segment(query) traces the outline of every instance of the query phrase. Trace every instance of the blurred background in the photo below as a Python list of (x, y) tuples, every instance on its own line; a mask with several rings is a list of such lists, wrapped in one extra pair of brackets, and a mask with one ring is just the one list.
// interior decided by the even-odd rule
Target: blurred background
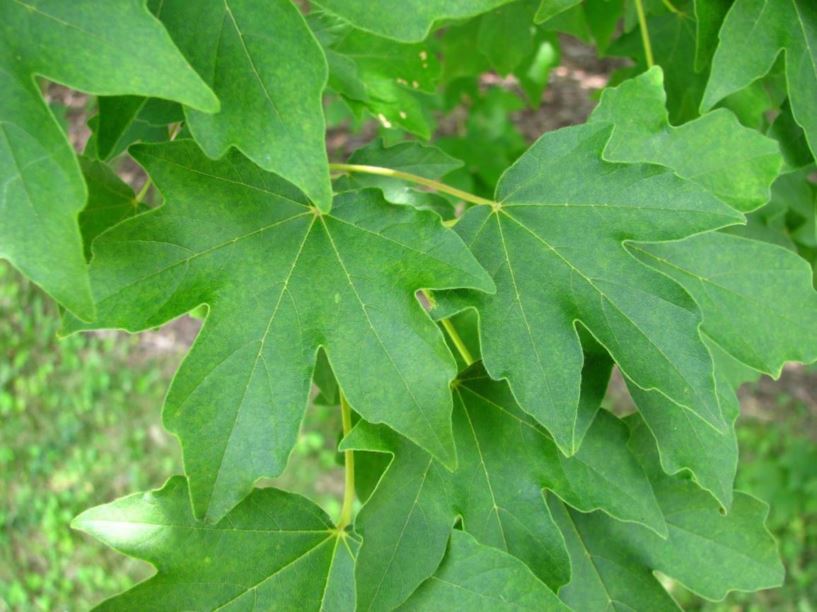
[[(160, 406), (171, 377), (201, 324), (195, 317), (183, 317), (159, 329), (136, 336), (114, 331), (58, 339), (59, 310), (44, 294), (0, 260), (0, 576), (0, 610), (82, 610), (150, 575), (149, 565), (122, 556), (69, 528), (70, 520), (83, 509), (129, 493), (160, 486), (169, 475), (182, 471), (179, 445), (161, 426)], [(721, 603), (703, 602), (674, 584), (671, 590), (685, 609), (817, 611), (817, 367), (788, 366), (779, 381), (762, 378), (741, 388), (742, 415), (738, 424), (742, 461), (736, 486), (772, 503), (768, 525), (778, 539), (788, 573), (784, 588), (750, 595), (734, 593)], [(548, 79), (538, 109), (524, 104), (518, 81), (485, 73), (465, 102), (443, 103), (435, 143), (466, 162), (466, 167), (445, 180), (478, 193), (489, 193), (499, 174), (543, 131), (582, 122), (593, 108), (596, 95), (623, 61), (596, 59), (594, 50), (566, 37), (554, 43)], [(309, 495), (332, 515), (338, 513), (344, 480), (334, 451), (340, 426), (336, 409), (317, 400), (310, 410), (290, 465), (275, 485)], [(387, 140), (396, 136), (379, 122), (356, 119), (340, 102), (327, 101), (330, 157), (338, 159), (379, 135)], [(77, 149), (82, 151), (89, 136), (86, 121), (95, 111), (92, 100), (58, 86), (46, 85), (47, 98)], [(626, 410), (629, 400), (621, 380), (614, 376), (605, 405), (611, 410)], [(118, 170), (121, 177), (137, 190), (145, 178), (132, 163), (123, 162)]]

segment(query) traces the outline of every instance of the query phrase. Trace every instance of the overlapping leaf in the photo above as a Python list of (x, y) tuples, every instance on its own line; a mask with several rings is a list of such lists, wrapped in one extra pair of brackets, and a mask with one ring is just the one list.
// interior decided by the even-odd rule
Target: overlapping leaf
[(146, 206), (135, 200), (134, 194), (130, 187), (121, 180), (110, 167), (101, 162), (80, 158), (81, 165), (88, 192), (88, 202), (80, 214), (79, 220), (86, 258), (91, 259), (91, 244), (98, 235), (119, 222), (147, 210)]
[(738, 360), (760, 371), (778, 376), (785, 361), (809, 362), (817, 360), (817, 296), (812, 285), (810, 266), (794, 253), (781, 247), (716, 231), (673, 243), (641, 245), (636, 248), (643, 260), (657, 267), (684, 287), (699, 305), (703, 313), (703, 330), (717, 343)]
[(386, 0), (318, 0), (317, 4), (359, 28), (383, 36), (406, 42), (417, 42), (426, 38), (433, 26), (444, 20), (470, 18), (510, 2), (513, 0), (403, 0), (397, 3)]
[(717, 431), (687, 411), (681, 410), (658, 392), (641, 390), (634, 385), (629, 385), (629, 391), (638, 408), (639, 413), (654, 437), (660, 454), (661, 465), (668, 474), (675, 474), (687, 470), (700, 487), (710, 492), (726, 511), (731, 509), (735, 476), (738, 465), (738, 443), (734, 425), (740, 410), (735, 390), (738, 384), (727, 375), (731, 358), (710, 341), (707, 344), (715, 359), (719, 400), (727, 428), (724, 432)]
[(42, 99), (33, 74), (94, 94), (141, 94), (176, 100), (209, 113), (218, 109), (218, 100), (185, 61), (161, 26), (139, 2), (98, 2), (83, 0), (68, 3), (57, 0), (1, 0), (0, 7), (0, 198), (0, 253), (67, 308), (86, 320), (92, 318), (94, 312), (76, 214), (85, 206), (86, 192), (78, 163), (67, 140)]
[(327, 78), (326, 59), (299, 11), (290, 0), (165, 0), (157, 13), (176, 43), (193, 66), (215, 91), (221, 102), (221, 112), (206, 114), (187, 108), (186, 113), (191, 133), (210, 157), (221, 158), (231, 145), (236, 147), (264, 169), (275, 172), (299, 187), (324, 212), (331, 207), (331, 192), (324, 138), (325, 126), (321, 98)]
[(85, 153), (92, 151), (98, 158), (106, 160), (121, 154), (129, 145), (138, 142), (161, 142), (169, 139), (169, 124), (182, 121), (185, 116), (180, 105), (160, 99), (135, 96), (103, 96), (98, 99), (98, 114), (89, 121), (93, 133)]
[(141, 610), (266, 609), (355, 610), (353, 571), (358, 543), (354, 537), (336, 530), (323, 511), (305, 498), (275, 489), (257, 490), (216, 524), (201, 523), (192, 516), (186, 482), (183, 477), (173, 477), (159, 490), (129, 496), (82, 513), (72, 525), (122, 552), (150, 562), (157, 568), (157, 574), (122, 594), (106, 601), (97, 609), (106, 610), (136, 609)]
[(417, 589), (399, 610), (424, 610), (457, 609), (518, 612), (527, 610), (532, 611), (568, 610), (566, 606), (517, 559), (494, 548), (482, 545), (466, 533), (459, 531), (453, 531), (447, 553), (437, 572)]
[[(677, 127), (670, 125), (666, 107), (663, 73), (660, 67), (654, 67), (646, 73), (626, 81), (618, 87), (605, 90), (600, 103), (591, 116), (590, 121), (604, 121), (614, 124), (613, 134), (604, 151), (604, 158), (609, 161), (655, 163), (671, 169), (680, 176), (697, 183), (741, 211), (754, 210), (769, 201), (771, 185), (777, 176), (782, 162), (777, 143), (753, 130), (742, 126), (731, 112), (720, 109)], [(724, 164), (724, 151), (729, 151), (729, 164)]]
[(326, 13), (315, 12), (309, 15), (309, 24), (324, 49), (329, 67), (329, 87), (341, 95), (354, 111), (367, 110), (386, 127), (398, 126), (423, 138), (429, 138), (434, 130), (433, 121), (426, 108), (428, 93), (433, 92), (441, 76), (440, 63), (427, 43), (402, 43), (358, 30)]
[(693, 5), (696, 27), (695, 69), (702, 72), (710, 63), (718, 43), (718, 33), (733, 0), (694, 0)]
[(116, 226), (95, 240), (91, 276), (99, 316), (92, 326), (140, 330), (159, 325), (204, 303), (209, 306), (208, 320), (168, 392), (164, 416), (166, 425), (181, 437), (196, 515), (218, 520), (248, 492), (256, 479), (281, 473), (296, 437), (305, 407), (317, 351), (322, 346), (350, 402), (368, 420), (388, 423), (450, 465), (456, 463), (450, 424), (451, 396), (448, 387), (456, 366), (440, 334), (413, 295), (418, 288), (470, 287), (493, 291), (492, 282), (452, 231), (444, 229), (436, 215), (386, 203), (377, 190), (345, 193), (336, 199), (336, 214), (323, 215), (289, 184), (263, 171), (235, 152), (216, 162), (207, 159), (190, 140), (130, 149), (168, 199), (166, 205)]
[[(672, 125), (680, 125), (699, 116), (699, 108), (706, 84), (707, 71), (698, 71), (696, 64), (696, 52), (697, 36), (695, 20), (684, 14), (667, 13), (648, 17), (648, 27), (655, 64), (659, 65), (664, 72), (669, 118)], [(610, 47), (610, 55), (626, 55), (636, 60), (639, 64), (633, 69), (624, 69), (624, 74), (631, 76), (648, 68), (639, 27), (635, 26), (633, 30), (617, 39)]]
[[(518, 408), (506, 385), (487, 378), (478, 367), (464, 374), (456, 386), (454, 424), (459, 460), (458, 469), (451, 474), (420, 449), (385, 430), (361, 422), (344, 442), (344, 448), (394, 454), (394, 459), (360, 513), (355, 526), (364, 539), (356, 569), (359, 601), (363, 608), (386, 609), (401, 603), (435, 570), (443, 556), (451, 527), (459, 515), (465, 530), (483, 544), (497, 547), (515, 556), (554, 591), (569, 579), (568, 561), (562, 539), (543, 501), (542, 490), (549, 489), (572, 506), (587, 511), (599, 508), (621, 520), (639, 522), (660, 533), (665, 533), (664, 520), (640, 466), (626, 449), (627, 431), (610, 414), (600, 414), (592, 425), (579, 452), (572, 458), (564, 458), (548, 435)], [(587, 401), (598, 406), (606, 381), (597, 381), (599, 388), (586, 387)]]
[(600, 159), (612, 129), (604, 124), (590, 124), (546, 134), (504, 174), (497, 188), (497, 205), (469, 208), (456, 228), (497, 284), (496, 295), (454, 295), (444, 309), (474, 305), (479, 312), (484, 365), (493, 379), (507, 378), (520, 405), (548, 429), (563, 452), (572, 453), (579, 447), (576, 426), (582, 354), (575, 325), (578, 320), (608, 350), (624, 372), (641, 388), (657, 390), (720, 430), (725, 428), (715, 390), (711, 359), (698, 334), (699, 314), (679, 286), (636, 261), (624, 248), (622, 242), (672, 240), (741, 221), (742, 216), (701, 188), (655, 166), (612, 164)]
[(711, 72), (702, 103), (704, 109), (710, 108), (725, 97), (747, 86), (769, 72), (779, 55), (784, 52), (788, 92), (794, 117), (803, 128), (813, 154), (817, 153), (817, 106), (814, 102), (817, 97), (817, 4), (809, 0), (736, 0), (727, 14), (719, 33), (719, 43), (713, 58)]
[(650, 477), (668, 526), (669, 535), (665, 540), (640, 526), (615, 521), (599, 513), (583, 515), (570, 509), (550, 496), (548, 501), (554, 517), (563, 532), (571, 555), (573, 576), (571, 583), (559, 591), (560, 598), (576, 610), (588, 610), (618, 608), (661, 610), (676, 610), (677, 605), (661, 586), (654, 573), (658, 571), (678, 581), (691, 590), (708, 599), (719, 600), (732, 590), (757, 590), (778, 586), (782, 583), (784, 571), (777, 554), (775, 541), (764, 526), (768, 506), (747, 494), (735, 493), (731, 511), (724, 515), (715, 501), (691, 482), (668, 476), (660, 470), (653, 442), (644, 426), (636, 426), (632, 445)]

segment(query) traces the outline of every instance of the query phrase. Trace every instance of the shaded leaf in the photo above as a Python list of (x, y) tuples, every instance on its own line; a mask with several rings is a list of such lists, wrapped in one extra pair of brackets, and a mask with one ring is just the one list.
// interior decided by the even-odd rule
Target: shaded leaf
[(709, 65), (718, 43), (718, 33), (733, 0), (694, 0), (693, 5), (696, 23), (695, 69), (700, 72), (706, 69)]
[(88, 203), (79, 215), (79, 221), (85, 248), (85, 257), (90, 259), (92, 242), (98, 235), (123, 220), (145, 211), (148, 207), (135, 201), (133, 190), (114, 173), (112, 169), (102, 162), (80, 158), (83, 174), (88, 190)]
[(169, 139), (169, 124), (182, 121), (184, 116), (181, 106), (161, 99), (132, 96), (103, 96), (98, 99), (98, 115), (89, 123), (93, 131), (92, 139), (94, 143), (89, 142), (89, 147), (95, 147), (96, 154), (101, 159), (109, 159), (120, 154), (131, 144), (138, 142), (161, 142)]
[(576, 5), (580, 4), (581, 0), (541, 0), (541, 1), (536, 12), (535, 19), (537, 23), (542, 23), (571, 8)]
[(708, 599), (719, 600), (732, 590), (753, 591), (782, 585), (784, 573), (775, 542), (765, 525), (768, 506), (747, 494), (735, 493), (731, 511), (724, 516), (716, 501), (692, 482), (665, 475), (660, 469), (653, 441), (645, 427), (636, 425), (632, 444), (651, 479), (668, 526), (669, 534), (667, 540), (638, 525), (622, 523), (598, 513), (580, 514), (549, 497), (549, 506), (567, 541), (573, 562), (573, 581), (559, 592), (560, 598), (577, 609), (596, 609), (616, 606), (655, 610), (676, 609), (674, 602), (663, 590), (653, 572), (658, 571), (676, 580), (692, 591)]
[(427, 43), (406, 44), (355, 29), (327, 13), (314, 13), (309, 16), (309, 23), (324, 48), (330, 68), (329, 85), (343, 96), (353, 109), (366, 109), (386, 127), (397, 126), (426, 139), (432, 135), (433, 121), (425, 107), (425, 94), (433, 92), (441, 76), (441, 65)]
[[(454, 423), (459, 465), (451, 474), (421, 450), (385, 429), (360, 422), (343, 443), (341, 448), (393, 454), (394, 458), (356, 520), (355, 526), (363, 541), (356, 572), (361, 607), (388, 608), (400, 604), (441, 562), (449, 532), (457, 517), (462, 517), (463, 528), (481, 543), (504, 550), (524, 562), (537, 577), (554, 590), (569, 580), (568, 561), (561, 537), (543, 500), (542, 489), (549, 489), (570, 504), (587, 511), (599, 508), (624, 520), (642, 522), (663, 533), (665, 525), (642, 469), (626, 449), (627, 430), (610, 415), (602, 412), (590, 427), (580, 451), (572, 458), (563, 457), (548, 434), (519, 409), (505, 384), (487, 378), (478, 366), (464, 373), (456, 385)], [(606, 380), (587, 387), (587, 394), (600, 400)]]
[[(706, 84), (706, 72), (700, 72), (695, 68), (696, 46), (696, 21), (688, 15), (671, 13), (648, 17), (648, 26), (655, 63), (663, 69), (669, 119), (673, 125), (679, 125), (699, 116), (699, 107)], [(626, 77), (632, 76), (647, 69), (640, 31), (637, 27), (615, 41), (608, 50), (610, 54), (616, 56), (625, 55), (637, 60), (637, 67), (624, 69)]]
[(533, 25), (533, 18), (540, 0), (520, 0), (495, 10), (480, 17), (479, 31), (477, 37), (477, 48), (487, 58), (494, 69), (505, 76), (518, 67), (523, 60), (533, 52), (537, 29)]
[[(389, 147), (384, 146), (380, 140), (374, 142), (354, 152), (348, 161), (352, 164), (379, 166), (436, 180), (463, 166), (462, 162), (449, 155), (438, 148), (414, 142), (405, 142)], [(369, 187), (375, 187), (381, 190), (387, 201), (394, 203), (411, 205), (417, 208), (435, 210), (445, 217), (453, 216), (453, 206), (447, 200), (432, 192), (418, 190), (415, 185), (392, 177), (384, 177), (370, 174), (352, 173), (336, 181), (336, 187), (339, 191)]]

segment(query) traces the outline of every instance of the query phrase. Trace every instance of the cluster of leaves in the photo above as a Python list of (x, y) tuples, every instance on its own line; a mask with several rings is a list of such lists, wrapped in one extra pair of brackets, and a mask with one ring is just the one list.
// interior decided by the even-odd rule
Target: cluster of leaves
[[(0, 253), (65, 306), (64, 332), (103, 328), (143, 331), (204, 306), (207, 320), (165, 397), (164, 424), (181, 442), (186, 472), (155, 491), (132, 495), (82, 513), (74, 525), (117, 549), (154, 564), (157, 575), (103, 605), (110, 608), (495, 609), (672, 609), (676, 604), (656, 576), (659, 572), (708, 599), (780, 585), (783, 573), (760, 500), (733, 490), (737, 458), (735, 389), (751, 370), (776, 375), (786, 360), (817, 360), (817, 301), (810, 264), (817, 252), (812, 175), (817, 144), (817, 7), (807, 0), (698, 0), (688, 3), (606, 0), (316, 0), (308, 14), (289, 0), (126, 1), (0, 0)], [(438, 182), (473, 152), (449, 135), (443, 151), (408, 137), (430, 138), (440, 109), (488, 100), (478, 78), (487, 68), (514, 78), (530, 104), (537, 104), (559, 49), (555, 31), (590, 40), (601, 53), (631, 57), (586, 124), (547, 133), (526, 150), (477, 124), (466, 126), (465, 141), (499, 142), (496, 163), (467, 168), (476, 195)], [(347, 495), (337, 523), (304, 497), (255, 484), (285, 470), (314, 385), (341, 406)], [(79, 160), (41, 98), (35, 75), (100, 96), (90, 144)], [(389, 128), (392, 147), (373, 142), (339, 165), (327, 162), (325, 95)], [(108, 162), (125, 152), (144, 168), (166, 201), (151, 208), (117, 179)], [(639, 410), (625, 419), (599, 409), (613, 363), (624, 376)]]

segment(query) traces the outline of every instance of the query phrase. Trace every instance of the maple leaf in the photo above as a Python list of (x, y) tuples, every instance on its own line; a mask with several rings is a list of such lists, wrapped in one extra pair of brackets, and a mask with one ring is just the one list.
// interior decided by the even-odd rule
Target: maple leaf
[(744, 88), (768, 73), (781, 53), (785, 55), (785, 70), (789, 97), (794, 118), (803, 127), (812, 153), (817, 155), (817, 107), (814, 102), (817, 98), (817, 5), (811, 0), (736, 0), (727, 13), (719, 33), (719, 43), (712, 60), (711, 70), (701, 105), (702, 109), (708, 109), (727, 96)]
[(188, 125), (193, 136), (211, 158), (221, 158), (232, 145), (266, 170), (277, 173), (297, 186), (324, 212), (330, 210), (332, 197), (325, 143), (325, 123), (321, 97), (327, 80), (327, 60), (296, 6), (289, 0), (167, 0), (158, 7), (157, 14), (191, 64), (213, 89), (221, 102), (221, 111), (214, 114), (185, 109)]
[(259, 477), (280, 474), (295, 441), (306, 404), (317, 350), (322, 346), (351, 406), (369, 421), (388, 423), (449, 465), (455, 464), (449, 384), (456, 374), (455, 363), (439, 331), (414, 296), (417, 289), (463, 287), (492, 291), (493, 283), (453, 232), (444, 228), (436, 214), (387, 203), (376, 189), (338, 195), (333, 215), (322, 215), (295, 188), (234, 152), (218, 162), (207, 159), (191, 140), (160, 145), (133, 146), (130, 153), (143, 164), (169, 203), (116, 226), (96, 240), (90, 272), (99, 317), (91, 326), (69, 321), (66, 329), (120, 327), (135, 331), (157, 326), (202, 304), (210, 306), (207, 321), (169, 389), (164, 414), (165, 424), (181, 438), (196, 514), (215, 521), (241, 500)]
[(248, 606), (263, 609), (324, 609), (353, 610), (355, 606), (353, 568), (358, 543), (354, 536), (336, 530), (327, 516), (318, 506), (301, 496), (270, 488), (257, 490), (216, 524), (198, 522), (192, 515), (185, 478), (172, 477), (160, 490), (131, 495), (84, 512), (72, 521), (72, 527), (84, 531), (117, 550), (150, 562), (158, 569), (156, 575), (122, 594), (103, 602), (98, 610), (244, 609)]
[(86, 201), (86, 188), (73, 150), (42, 98), (34, 74), (95, 95), (140, 94), (173, 99), (210, 113), (218, 109), (218, 101), (173, 45), (165, 31), (140, 3), (43, 0), (3, 0), (0, 4), (0, 182), (0, 256), (7, 259), (64, 306), (82, 318), (91, 319), (94, 312), (77, 218)]
[[(600, 414), (592, 424), (578, 453), (569, 459), (560, 453), (550, 436), (517, 406), (506, 384), (490, 380), (478, 365), (462, 374), (455, 387), (454, 430), (459, 460), (457, 469), (451, 474), (421, 449), (385, 429), (360, 422), (344, 440), (341, 448), (391, 454), (394, 458), (356, 519), (355, 530), (364, 538), (356, 569), (360, 605), (365, 608), (385, 609), (400, 604), (441, 562), (452, 525), (460, 516), (465, 530), (482, 543), (502, 549), (524, 562), (536, 576), (555, 591), (569, 579), (569, 563), (562, 539), (545, 505), (542, 493), (545, 488), (584, 512), (600, 508), (622, 520), (642, 523), (659, 533), (665, 533), (665, 523), (642, 469), (626, 449), (627, 431), (610, 414)], [(382, 469), (382, 465), (356, 453), (364, 482), (378, 480), (365, 471)], [(597, 408), (607, 380), (585, 390)]]
[(699, 335), (700, 314), (678, 285), (637, 261), (624, 247), (624, 242), (673, 240), (742, 221), (742, 216), (703, 189), (655, 166), (609, 163), (600, 158), (613, 128), (606, 124), (588, 124), (545, 134), (504, 174), (497, 188), (495, 206), (473, 206), (455, 227), (497, 284), (497, 294), (488, 296), (458, 292), (438, 298), (443, 314), (474, 306), (480, 314), (480, 333), (484, 365), (493, 379), (507, 378), (519, 404), (549, 430), (564, 453), (574, 453), (578, 449), (577, 414), (583, 354), (576, 327), (579, 322), (603, 345), (628, 377), (643, 389), (654, 389), (722, 431), (726, 426), (716, 396), (711, 358)]

